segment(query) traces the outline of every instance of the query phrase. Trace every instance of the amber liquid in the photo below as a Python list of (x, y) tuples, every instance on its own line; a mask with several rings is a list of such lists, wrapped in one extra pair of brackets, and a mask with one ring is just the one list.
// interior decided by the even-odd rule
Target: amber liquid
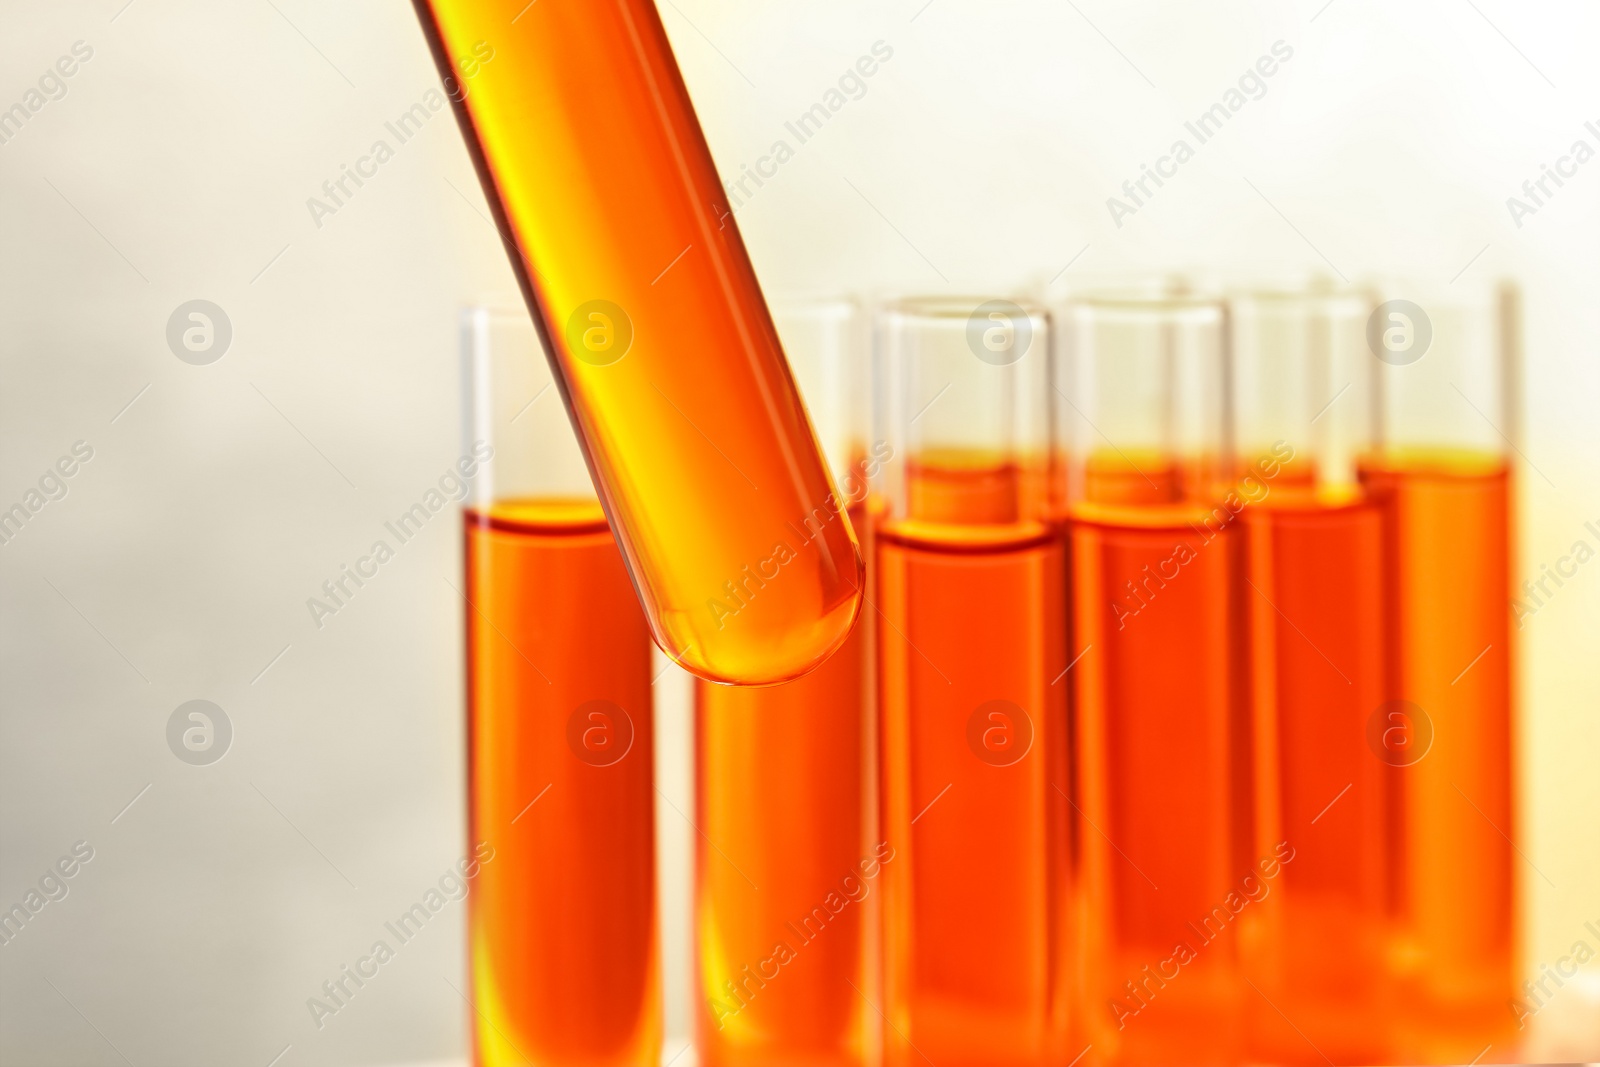
[(1203, 508), (1181, 504), (1128, 504), (1140, 498), (1139, 476), (1122, 479), (1111, 503), (1078, 504), (1071, 514), (1073, 656), (1082, 656), (1067, 675), (1074, 701), (1076, 898), (1083, 948), (1083, 1022), (1099, 1063), (1230, 1063), (1241, 1051), (1240, 945), (1261, 917), (1249, 904), (1223, 922), (1215, 916), (1248, 875), (1259, 874), (1248, 831), (1248, 732), (1240, 686), (1237, 522), (1222, 523)]
[(1085, 458), (1083, 494), (1085, 499), (1102, 504), (1144, 505), (1173, 502), (1181, 498), (1186, 482), (1185, 473), (1180, 465), (1166, 458), (1144, 450), (1130, 452), (1097, 450)]
[[(992, 520), (999, 471), (958, 473), (967, 466), (938, 471), (936, 486), (911, 487), (941, 497), (944, 521), (884, 520), (874, 531), (884, 834), (895, 855), (884, 867), (885, 1062), (894, 1067), (932, 1062), (942, 1067), (1065, 1064), (1068, 1060), (1070, 937), (1067, 925), (1066, 685), (1065, 550), (1058, 530), (1041, 522), (956, 523), (953, 488), (969, 477), (975, 507)], [(927, 467), (911, 466), (912, 477), (927, 477)]]
[(826, 663), (801, 679), (764, 689), (696, 683), (697, 805), (696, 900), (698, 987), (696, 991), (700, 1062), (708, 1067), (747, 1065), (857, 1067), (870, 1061), (868, 1043), (875, 1022), (868, 954), (881, 881), (866, 821), (866, 627), (860, 626)]
[[(820, 662), (846, 639), (859, 606), (863, 570), (849, 522), (830, 505), (834, 490), (652, 0), (601, 0), (531, 4), (524, 0), (415, 0), (440, 67), (459, 96), (458, 111), (531, 310), (543, 334), (590, 467), (657, 642), (687, 669), (718, 682), (767, 683), (796, 677)], [(778, 567), (783, 574), (752, 600), (736, 592), (747, 574)]]
[[(1285, 1064), (1365, 1064), (1394, 1062), (1386, 1026), (1395, 991), (1388, 977), (1391, 946), (1387, 901), (1388, 764), (1369, 746), (1368, 723), (1383, 702), (1386, 689), (1382, 513), (1359, 492), (1304, 490), (1274, 481), (1268, 495), (1240, 513), (1247, 549), (1245, 601), (1257, 746), (1257, 851), (1264, 854), (1286, 839), (1296, 851), (1260, 906), (1267, 922), (1247, 954), (1247, 975), (1257, 988), (1247, 994), (1254, 1059)], [(1404, 751), (1384, 749), (1394, 761), (1406, 758)]]
[(1362, 464), (1361, 479), (1384, 511), (1387, 559), (1385, 611), (1394, 640), (1390, 692), (1419, 707), (1431, 723), (1432, 746), (1418, 762), (1391, 772), (1393, 819), (1393, 903), (1402, 935), (1395, 961), (1401, 988), (1399, 1056), (1414, 1063), (1466, 1062), (1491, 1047), (1486, 1059), (1510, 1055), (1516, 1029), (1508, 1003), (1516, 994), (1516, 830), (1513, 792), (1512, 650), (1510, 620), (1510, 483), (1508, 466), (1497, 456), (1452, 450), (1379, 457)]
[(486, 514), (466, 513), (469, 840), (494, 847), (468, 896), (475, 1060), (478, 1067), (533, 1063), (656, 1067), (661, 1045), (660, 968), (657, 935), (650, 644), (645, 622), (602, 512), (592, 501), (522, 500), (497, 504)]

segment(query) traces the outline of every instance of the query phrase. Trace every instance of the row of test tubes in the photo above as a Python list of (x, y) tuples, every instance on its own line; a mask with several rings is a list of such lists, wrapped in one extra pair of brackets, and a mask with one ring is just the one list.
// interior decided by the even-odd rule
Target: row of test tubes
[[(754, 504), (748, 565), (705, 580), (703, 627), (736, 628), (783, 585), (790, 561), (852, 529), (867, 563), (864, 604), (846, 643), (810, 674), (770, 687), (694, 685), (693, 913), (694, 1055), (707, 1064), (963, 1065), (1460, 1062), (1515, 1048), (1518, 957), (1511, 554), (1520, 322), (1516, 290), (1504, 285), (1440, 296), (1306, 280), (1233, 286), (1173, 277), (1077, 287), (1061, 295), (779, 301), (772, 313), (835, 484), (808, 509), (775, 522)], [(469, 898), (476, 1062), (657, 1064), (664, 1031), (656, 824), (655, 684), (663, 668), (527, 315), (473, 308), (464, 315), (468, 448), (485, 455), (465, 511), (471, 837), (495, 847)], [(700, 459), (745, 471), (705, 420)]]

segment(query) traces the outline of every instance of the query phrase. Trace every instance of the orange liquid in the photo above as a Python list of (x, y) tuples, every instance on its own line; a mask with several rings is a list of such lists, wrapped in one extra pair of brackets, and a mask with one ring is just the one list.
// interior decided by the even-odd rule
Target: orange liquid
[(1417, 763), (1394, 771), (1394, 902), (1403, 937), (1397, 960), (1402, 992), (1402, 1056), (1413, 1062), (1464, 1062), (1491, 1045), (1507, 1056), (1516, 1030), (1508, 1002), (1515, 996), (1517, 856), (1511, 843), (1516, 834), (1512, 771), (1514, 738), (1511, 697), (1509, 470), (1497, 456), (1452, 451), (1404, 454), (1367, 461), (1360, 472), (1371, 494), (1383, 508), (1391, 570), (1386, 579), (1388, 624), (1395, 637), (1390, 693), (1420, 707), (1432, 724), (1432, 746)]
[(699, 1055), (706, 1067), (755, 1063), (788, 1067), (854, 1067), (868, 1062), (868, 1040), (878, 1016), (864, 997), (874, 993), (868, 974), (869, 931), (881, 885), (873, 848), (866, 822), (865, 625), (823, 665), (799, 680), (767, 688), (729, 687), (700, 682), (696, 686), (698, 786), (697, 900)]
[[(1310, 484), (1316, 472), (1306, 457), (1282, 458), (1284, 451), (1268, 451), (1226, 464), (1214, 456), (1177, 456), (1150, 449), (1095, 449), (1082, 459), (1081, 498), (1102, 505), (1146, 506), (1202, 500), (1234, 491), (1253, 499), (1260, 494), (1260, 485)], [(1071, 458), (1064, 458), (1063, 466), (1071, 466)]]
[(1386, 694), (1381, 511), (1361, 495), (1301, 492), (1275, 482), (1270, 495), (1240, 514), (1248, 550), (1246, 599), (1257, 750), (1257, 852), (1265, 853), (1285, 839), (1297, 850), (1262, 907), (1268, 926), (1250, 954), (1247, 972), (1261, 993), (1248, 992), (1254, 1054), (1262, 1061), (1292, 1064), (1362, 1064), (1394, 1062), (1385, 1023), (1395, 993), (1387, 977), (1391, 945), (1387, 906), (1387, 764), (1369, 747), (1368, 724)]
[(1100, 1063), (1220, 1063), (1235, 1060), (1241, 1045), (1240, 946), (1261, 915), (1256, 903), (1232, 912), (1228, 900), (1261, 862), (1248, 833), (1248, 733), (1239, 681), (1238, 526), (1233, 522), (1208, 535), (1200, 525), (1209, 512), (1187, 505), (1139, 507), (1085, 503), (1071, 512), (1073, 655), (1082, 655), (1069, 674), (1075, 713), (1077, 898), (1084, 948), (1084, 1022)]
[[(875, 538), (884, 834), (895, 855), (883, 868), (886, 1062), (893, 1067), (933, 1062), (941, 1067), (1066, 1064), (1068, 1052), (1070, 937), (1067, 924), (1066, 712), (1065, 549), (1058, 532), (1044, 523), (1012, 522), (976, 525), (885, 519)], [(973, 475), (974, 499), (984, 508), (994, 499), (993, 472)], [(945, 470), (945, 486), (960, 478)]]
[(1172, 502), (1181, 499), (1185, 481), (1184, 473), (1179, 464), (1167, 457), (1148, 451), (1127, 452), (1111, 450), (1098, 450), (1087, 456), (1084, 462), (1084, 479), (1083, 494), (1086, 499), (1107, 504), (1145, 505)]
[[(528, 4), (527, 0), (416, 0), (437, 61), (460, 100), (457, 108), (531, 310), (543, 336), (596, 484), (657, 643), (689, 670), (717, 682), (768, 683), (794, 678), (815, 666), (846, 639), (859, 606), (863, 572), (854, 536), (838, 501), (652, 0)], [(746, 595), (748, 573), (782, 573), (754, 598)]]
[(593, 501), (510, 501), (466, 518), (469, 840), (494, 846), (468, 897), (475, 1061), (479, 1067), (532, 1063), (656, 1067), (661, 1045), (660, 968), (657, 937), (650, 653), (647, 628), (603, 515)]
[[(1318, 466), (1314, 455), (1304, 452), (1285, 456), (1285, 451), (1280, 443), (1276, 451), (1267, 447), (1246, 450), (1236, 463), (1238, 479), (1252, 475), (1256, 480), (1266, 482), (1274, 492), (1288, 488), (1310, 490), (1315, 488), (1318, 476)], [(1272, 471), (1270, 477), (1265, 476), (1267, 471)]]
[(906, 476), (909, 513), (924, 521), (954, 524), (991, 524), (1012, 522), (1021, 514), (1039, 514), (1046, 506), (1047, 473), (1042, 463), (1022, 463), (997, 458), (975, 450), (949, 449), (928, 452), (907, 460)]

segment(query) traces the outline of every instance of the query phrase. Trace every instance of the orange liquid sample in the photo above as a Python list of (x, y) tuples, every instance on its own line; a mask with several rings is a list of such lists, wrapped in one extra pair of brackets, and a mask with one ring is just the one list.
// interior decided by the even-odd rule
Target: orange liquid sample
[[(884, 834), (895, 855), (883, 868), (886, 1062), (893, 1067), (933, 1062), (941, 1067), (1066, 1064), (1068, 1052), (1070, 936), (1067, 926), (1066, 692), (1065, 549), (1057, 530), (1043, 523), (1010, 521), (981, 525), (886, 519), (875, 531)], [(978, 508), (993, 506), (995, 471), (971, 474)], [(942, 491), (961, 481), (955, 470), (939, 474)]]
[(1085, 458), (1083, 497), (1104, 504), (1144, 505), (1177, 501), (1182, 497), (1185, 479), (1180, 465), (1165, 457), (1141, 450), (1130, 453), (1120, 451), (1098, 450)]
[(1260, 991), (1247, 993), (1255, 1058), (1289, 1064), (1364, 1064), (1394, 1062), (1385, 1024), (1395, 991), (1387, 980), (1391, 947), (1387, 897), (1387, 780), (1390, 767), (1368, 744), (1369, 719), (1378, 712), (1386, 693), (1381, 511), (1361, 494), (1302, 491), (1275, 482), (1268, 496), (1240, 513), (1247, 544), (1246, 601), (1257, 750), (1257, 852), (1266, 853), (1277, 841), (1289, 840), (1297, 855), (1284, 867), (1263, 907), (1265, 930), (1249, 954), (1247, 974)]
[(1077, 903), (1084, 954), (1083, 1016), (1087, 1036), (1100, 1063), (1216, 1063), (1234, 1061), (1241, 1048), (1240, 942), (1259, 918), (1259, 904), (1229, 905), (1245, 898), (1247, 875), (1262, 883), (1261, 862), (1274, 854), (1256, 855), (1247, 830), (1249, 748), (1240, 686), (1237, 522), (1206, 530), (1202, 523), (1210, 513), (1192, 505), (1147, 506), (1083, 503), (1070, 513), (1074, 656), (1082, 655), (1069, 674), (1075, 716)]
[[(1150, 449), (1097, 449), (1083, 458), (1081, 498), (1102, 505), (1144, 506), (1202, 499), (1232, 491), (1243, 497), (1259, 498), (1263, 486), (1312, 485), (1316, 470), (1307, 457), (1297, 456), (1281, 444), (1228, 466), (1212, 456), (1176, 458)], [(1215, 489), (1220, 481), (1229, 483)]]
[(697, 993), (700, 1062), (710, 1067), (750, 1064), (852, 1067), (869, 1062), (868, 1042), (878, 1020), (870, 996), (868, 932), (877, 906), (881, 878), (866, 823), (866, 627), (861, 624), (829, 661), (802, 679), (764, 689), (696, 683), (698, 814), (696, 900), (699, 987)]
[(1459, 450), (1382, 457), (1362, 464), (1362, 479), (1383, 509), (1391, 571), (1386, 579), (1388, 624), (1394, 636), (1391, 693), (1419, 707), (1431, 726), (1432, 744), (1421, 759), (1392, 773), (1394, 816), (1394, 903), (1403, 938), (1397, 960), (1402, 992), (1402, 1057), (1415, 1063), (1465, 1062), (1491, 1045), (1508, 1055), (1516, 1030), (1508, 1003), (1515, 995), (1516, 928), (1515, 827), (1511, 687), (1509, 470), (1501, 458)]
[[(829, 506), (834, 490), (652, 0), (528, 4), (526, 0), (416, 0), (437, 61), (460, 100), (458, 110), (534, 318), (539, 325), (596, 484), (657, 642), (687, 669), (717, 682), (768, 683), (794, 678), (815, 666), (846, 639), (859, 606), (863, 570), (850, 524)], [(745, 574), (777, 567), (783, 574), (752, 600), (733, 595)], [(836, 515), (812, 538), (802, 528), (819, 510)]]
[(906, 477), (909, 513), (921, 521), (961, 525), (1010, 523), (1020, 514), (1038, 514), (1045, 510), (1047, 479), (1041, 464), (1023, 464), (974, 449), (931, 450), (907, 460)]
[(471, 842), (489, 842), (494, 859), (483, 864), (468, 899), (475, 1057), (478, 1067), (532, 1063), (656, 1067), (661, 1044), (660, 971), (657, 936), (650, 644), (645, 622), (602, 514), (592, 501), (511, 501), (466, 518), (469, 833)]

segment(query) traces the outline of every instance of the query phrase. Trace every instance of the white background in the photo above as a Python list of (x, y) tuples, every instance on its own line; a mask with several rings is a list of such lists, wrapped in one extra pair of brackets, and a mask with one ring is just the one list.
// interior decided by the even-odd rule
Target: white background
[[(460, 633), (455, 519), (439, 516), (319, 631), (304, 604), (460, 455), (455, 313), (470, 298), (513, 286), (453, 119), (438, 114), (336, 215), (315, 226), (305, 202), (437, 81), (408, 3), (156, 0), (0, 4), (0, 108), (10, 107), (79, 39), (95, 54), (0, 153), (0, 508), (9, 507), (78, 439), (95, 455), (0, 554), (0, 906), (10, 907), (74, 841), (90, 841), (96, 856), (0, 955), (0, 1063), (268, 1064), (365, 1063), (459, 1055), (464, 1033), (462, 911), (454, 904), (319, 1031), (304, 1002), (463, 854)], [(1504, 202), (1600, 119), (1600, 11), (1590, 4), (1465, 0), (1113, 3), (1109, 0), (667, 1), (660, 5), (719, 165), (737, 174), (880, 39), (894, 56), (738, 213), (768, 291), (1027, 283), (1130, 267), (1274, 267), (1407, 274), (1435, 287), (1517, 275), (1528, 292), (1527, 457), (1524, 567), (1555, 561), (1600, 517), (1599, 159), (1517, 229)], [(1522, 836), (1528, 965), (1555, 961), (1600, 917), (1600, 661), (1600, 563), (1590, 563), (1526, 626)], [(1104, 203), (1281, 39), (1294, 59), (1137, 214), (1115, 226)], [(196, 697), (221, 704), (236, 729), (227, 758), (201, 769), (172, 758), (163, 731), (174, 707)], [(223, 306), (235, 333), (224, 359), (200, 368), (174, 359), (163, 336), (172, 309), (197, 297)], [(686, 829), (665, 819), (672, 1024), (682, 1033)], [(665, 728), (664, 788), (688, 810), (681, 701)]]

